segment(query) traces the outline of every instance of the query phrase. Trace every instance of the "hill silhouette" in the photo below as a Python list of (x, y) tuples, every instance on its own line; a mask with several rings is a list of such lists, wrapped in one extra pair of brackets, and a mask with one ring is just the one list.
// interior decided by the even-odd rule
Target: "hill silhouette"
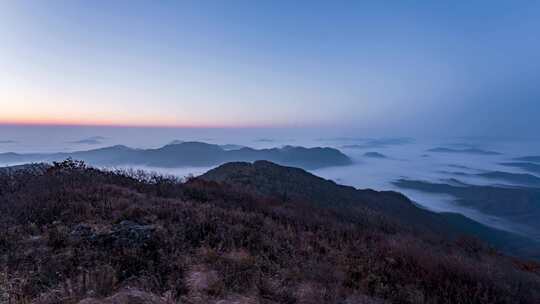
[(488, 227), (478, 223), (462, 215), (454, 213), (435, 213), (419, 207), (405, 196), (398, 192), (355, 189), (354, 187), (340, 185), (312, 174), (301, 169), (282, 166), (265, 161), (257, 161), (253, 163), (238, 162), (234, 163), (228, 163), (211, 170), (199, 177), (201, 179), (218, 182), (229, 186), (233, 189), (242, 189), (265, 196), (286, 201), (290, 200), (310, 206), (331, 210), (343, 220), (363, 223), (367, 226), (374, 226), (391, 231), (400, 230), (412, 230), (452, 238), (465, 234), (475, 236), (508, 253), (523, 256), (540, 259), (540, 244), (522, 236)]
[(231, 149), (217, 145), (198, 142), (178, 142), (155, 149), (135, 149), (120, 145), (85, 151), (79, 151), (67, 153), (35, 154), (0, 153), (0, 162), (9, 164), (31, 162), (46, 162), (59, 161), (69, 158), (81, 160), (93, 165), (100, 166), (139, 165), (159, 167), (213, 166), (232, 161), (253, 161), (262, 159), (272, 161), (280, 164), (301, 167), (307, 169), (314, 169), (332, 166), (338, 166), (351, 164), (351, 160), (346, 155), (335, 149), (318, 147), (314, 148), (287, 146), (281, 148), (261, 149), (254, 149), (246, 147), (239, 147)]

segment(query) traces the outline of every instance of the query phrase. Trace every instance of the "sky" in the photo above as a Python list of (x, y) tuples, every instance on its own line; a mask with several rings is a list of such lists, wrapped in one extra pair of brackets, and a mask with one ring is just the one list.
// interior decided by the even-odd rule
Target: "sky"
[(0, 1), (0, 124), (18, 125), (31, 124), (183, 127), (188, 128), (328, 128), (355, 133), (384, 135), (479, 135), (536, 137), (540, 106), (540, 1), (532, 1), (263, 1), (37, 1)]

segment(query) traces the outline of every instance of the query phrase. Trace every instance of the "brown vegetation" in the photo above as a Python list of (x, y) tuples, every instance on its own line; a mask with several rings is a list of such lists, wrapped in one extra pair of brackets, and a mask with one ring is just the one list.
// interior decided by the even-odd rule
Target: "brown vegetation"
[(330, 211), (276, 198), (230, 188), (215, 182), (193, 179), (186, 182), (131, 172), (105, 172), (85, 167), (83, 163), (68, 161), (56, 164), (41, 174), (34, 172), (15, 172), (0, 176), (0, 302), (9, 303), (154, 303), (540, 303), (540, 277), (537, 264), (502, 256), (475, 240), (464, 238), (454, 242), (424, 236), (412, 231), (387, 230), (346, 221)]

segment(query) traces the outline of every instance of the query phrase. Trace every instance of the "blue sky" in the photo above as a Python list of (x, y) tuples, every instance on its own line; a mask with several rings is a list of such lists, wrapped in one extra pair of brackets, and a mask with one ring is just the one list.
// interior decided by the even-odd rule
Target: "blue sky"
[(443, 133), (448, 134), (535, 134), (532, 123), (540, 114), (540, 1), (197, 1), (5, 1), (0, 4), (0, 67), (0, 123), (36, 123), (181, 126), (194, 127), (282, 127), (328, 127), (373, 132)]

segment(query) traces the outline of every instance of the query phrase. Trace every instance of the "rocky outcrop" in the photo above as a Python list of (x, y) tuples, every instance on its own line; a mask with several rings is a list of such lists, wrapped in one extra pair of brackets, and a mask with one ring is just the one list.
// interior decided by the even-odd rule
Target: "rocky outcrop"
[(107, 232), (98, 232), (90, 225), (82, 223), (75, 226), (70, 233), (70, 240), (76, 243), (83, 242), (104, 246), (121, 247), (133, 248), (134, 247), (142, 247), (150, 244), (154, 242), (156, 227), (152, 225), (142, 225), (128, 220), (124, 220), (119, 223), (114, 225)]

